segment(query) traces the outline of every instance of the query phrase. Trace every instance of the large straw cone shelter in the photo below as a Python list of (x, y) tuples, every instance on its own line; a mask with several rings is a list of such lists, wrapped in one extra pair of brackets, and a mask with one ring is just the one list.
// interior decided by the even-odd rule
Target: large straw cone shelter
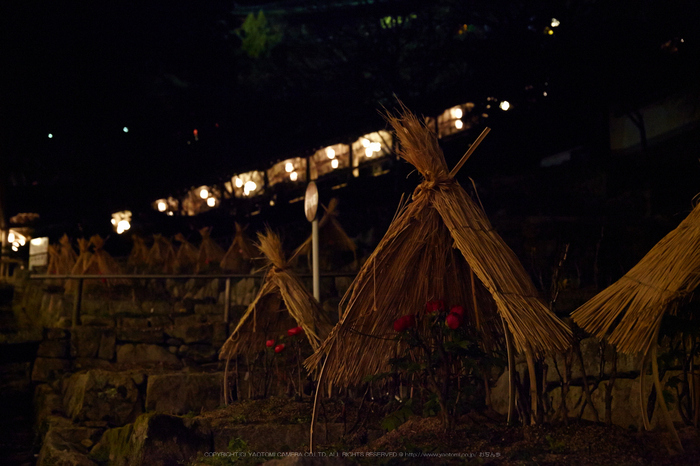
[(332, 325), (319, 304), (304, 286), (297, 276), (293, 274), (285, 258), (280, 239), (274, 232), (258, 233), (259, 247), (264, 256), (266, 273), (262, 284), (256, 296), (221, 349), (219, 357), (228, 361), (240, 354), (259, 351), (265, 348), (266, 340), (285, 334), (288, 329), (298, 326), (302, 327), (305, 335), (314, 350), (318, 349), (321, 342), (330, 332)]
[(399, 155), (416, 167), (423, 177), (410, 202), (400, 206), (386, 234), (364, 265), (340, 304), (344, 309), (342, 318), (318, 350), (304, 364), (312, 371), (324, 365), (318, 382), (329, 390), (334, 386), (360, 383), (363, 377), (389, 370), (389, 361), (396, 353), (398, 343), (394, 340), (393, 322), (405, 314), (424, 314), (426, 300), (439, 299), (464, 306), (466, 323), (480, 331), (487, 350), (502, 327), (502, 318), (513, 337), (515, 348), (531, 356), (553, 350), (563, 350), (570, 345), (570, 331), (537, 297), (538, 293), (517, 257), (494, 230), (484, 213), (451, 175), (434, 132), (427, 128), (413, 115), (406, 111), (403, 115), (387, 117), (400, 141)]
[(231, 245), (223, 257), (220, 263), (220, 269), (234, 273), (245, 274), (251, 271), (252, 265), (252, 260), (260, 256), (257, 249), (246, 233), (244, 228), (236, 221), (235, 226), (236, 232)]
[[(629, 354), (641, 352), (645, 355), (642, 364), (642, 378), (647, 359), (651, 359), (656, 384), (658, 379), (656, 354), (659, 330), (665, 313), (675, 313), (680, 305), (685, 303), (700, 284), (700, 203), (691, 212), (677, 227), (662, 239), (624, 276), (577, 309), (572, 315), (573, 321), (586, 331), (599, 338), (604, 338), (621, 352)], [(642, 407), (643, 419), (647, 428), (646, 406)], [(665, 403), (660, 403), (662, 411), (666, 411)], [(675, 430), (670, 422), (670, 428)]]
[[(357, 248), (355, 243), (347, 234), (339, 222), (337, 209), (338, 203), (338, 198), (332, 198), (327, 207), (323, 206), (325, 212), (318, 225), (319, 231), (319, 245), (322, 250), (321, 254), (327, 256), (333, 251), (347, 251), (352, 252), (355, 261)], [(312, 236), (309, 236), (294, 252), (292, 256), (295, 259), (302, 255), (306, 255), (310, 261), (312, 246)], [(329, 268), (329, 264), (321, 264), (325, 268)]]
[(202, 242), (200, 245), (196, 268), (196, 274), (211, 268), (212, 264), (219, 265), (224, 256), (225, 252), (211, 237), (211, 227), (205, 227), (199, 230), (200, 234), (202, 237)]
[[(60, 245), (50, 244), (48, 247), (48, 254), (47, 275), (57, 275), (61, 274), (60, 257)], [(62, 284), (62, 280), (58, 279), (46, 279), (44, 284), (51, 286), (51, 285), (58, 286)]]
[(194, 269), (197, 262), (199, 251), (193, 244), (188, 241), (182, 233), (177, 233), (174, 238), (174, 240), (180, 243), (180, 244), (175, 255), (174, 264), (175, 271), (179, 273), (188, 272), (186, 271), (192, 272)]
[(154, 242), (150, 249), (146, 260), (148, 267), (155, 271), (168, 274), (174, 272), (175, 256), (175, 252), (171, 242), (160, 234), (154, 234), (153, 236)]

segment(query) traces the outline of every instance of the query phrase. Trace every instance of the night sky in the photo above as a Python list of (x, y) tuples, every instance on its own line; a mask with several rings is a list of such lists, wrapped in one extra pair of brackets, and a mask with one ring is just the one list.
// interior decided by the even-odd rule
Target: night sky
[[(623, 113), (665, 94), (698, 82), (700, 12), (696, 2), (587, 2), (565, 7), (556, 2), (493, 1), (487, 6), (458, 1), (422, 2), (409, 1), (339, 2), (291, 1), (267, 2), (190, 2), (158, 0), (128, 4), (117, 2), (20, 2), (1, 6), (2, 70), (1, 160), (8, 216), (21, 211), (37, 211), (48, 217), (59, 212), (104, 215), (116, 210), (145, 208), (150, 201), (202, 184), (219, 182), (242, 170), (267, 168), (270, 163), (384, 126), (378, 110), (395, 105), (397, 96), (416, 112), (434, 115), (450, 106), (467, 101), (482, 102), (492, 94), (515, 103), (511, 117), (491, 120), (505, 141), (518, 141), (518, 145), (502, 144), (504, 152), (549, 153), (595, 138), (596, 118), (609, 109)], [(271, 28), (266, 32), (273, 45), (255, 58), (244, 50), (239, 29), (249, 13), (264, 9)], [(554, 16), (562, 23), (550, 36), (545, 30)], [(380, 26), (387, 17), (404, 21), (391, 27)], [(198, 129), (199, 141), (194, 141), (192, 130)]]

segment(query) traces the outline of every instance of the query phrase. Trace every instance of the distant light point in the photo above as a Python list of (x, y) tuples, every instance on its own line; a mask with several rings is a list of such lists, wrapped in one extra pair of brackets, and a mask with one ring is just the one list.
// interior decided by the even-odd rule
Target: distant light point
[(51, 138), (49, 139), (53, 138), (53, 134), (51, 133), (49, 133), (48, 136), (48, 138)]
[(551, 27), (554, 28), (559, 26), (560, 25), (560, 21), (558, 19), (554, 18), (552, 18), (551, 21)]
[(124, 126), (126, 127), (123, 127), (123, 131), (124, 133), (128, 133), (129, 131), (128, 127)]

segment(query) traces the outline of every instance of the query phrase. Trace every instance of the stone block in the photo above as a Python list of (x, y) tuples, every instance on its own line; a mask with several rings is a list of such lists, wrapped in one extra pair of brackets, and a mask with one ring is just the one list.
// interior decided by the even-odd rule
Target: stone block
[(172, 337), (180, 339), (186, 344), (202, 342), (211, 342), (214, 332), (212, 324), (199, 324), (195, 325), (175, 325), (172, 329), (168, 330), (168, 334)]
[(139, 303), (135, 302), (132, 300), (112, 300), (109, 305), (112, 315), (137, 315), (141, 314), (141, 309)]
[(54, 358), (68, 358), (70, 351), (70, 342), (67, 340), (46, 340), (41, 342), (37, 350), (37, 357)]
[(72, 361), (73, 372), (84, 370), (95, 369), (103, 369), (107, 370), (112, 368), (112, 364), (108, 361), (104, 359), (94, 358), (77, 358)]
[(141, 306), (141, 309), (144, 314), (157, 315), (168, 315), (173, 311), (173, 306), (171, 303), (164, 301), (144, 301)]
[(33, 382), (45, 382), (54, 380), (61, 376), (61, 375), (70, 371), (71, 367), (70, 361), (66, 359), (46, 358), (39, 357), (35, 360), (31, 378)]
[(118, 328), (116, 338), (120, 341), (140, 343), (146, 343), (159, 344), (164, 341), (164, 335), (163, 330), (155, 328)]
[(223, 404), (223, 372), (214, 373), (182, 373), (155, 375), (149, 376), (146, 395), (146, 409), (169, 414), (186, 414), (190, 412), (198, 413), (202, 410), (212, 410)]
[(223, 306), (216, 304), (205, 304), (195, 304), (194, 308), (195, 314), (212, 315), (223, 315)]
[(69, 331), (63, 328), (49, 327), (51, 328), (45, 328), (45, 331), (44, 335), (46, 340), (58, 340), (69, 339), (70, 335)]
[(142, 411), (142, 403), (138, 388), (129, 374), (99, 370), (91, 370), (87, 372), (72, 375), (64, 384), (63, 395), (63, 403), (66, 414), (74, 421), (105, 421), (114, 426), (120, 426), (134, 421)]
[(116, 345), (116, 335), (114, 329), (110, 329), (102, 333), (97, 357), (101, 359), (107, 360), (111, 360), (114, 358)]
[(160, 346), (151, 344), (126, 344), (122, 345), (118, 345), (116, 358), (118, 364), (147, 365), (161, 365), (173, 367), (181, 367), (182, 363), (176, 356), (172, 354), (166, 349)]
[(103, 330), (97, 327), (81, 327), (83, 326), (72, 329), (71, 334), (71, 356), (77, 358), (96, 358), (100, 347), (101, 337)]
[(82, 315), (81, 318), (81, 325), (86, 326), (109, 327), (114, 327), (115, 323), (114, 319), (110, 317), (106, 317), (89, 315)]
[(229, 336), (229, 325), (224, 322), (213, 322), (213, 333), (211, 342), (217, 348), (221, 347), (226, 340)]
[(196, 363), (212, 362), (217, 360), (218, 356), (218, 350), (211, 345), (203, 344), (194, 344), (190, 345), (182, 345), (178, 351), (178, 355), (189, 359)]

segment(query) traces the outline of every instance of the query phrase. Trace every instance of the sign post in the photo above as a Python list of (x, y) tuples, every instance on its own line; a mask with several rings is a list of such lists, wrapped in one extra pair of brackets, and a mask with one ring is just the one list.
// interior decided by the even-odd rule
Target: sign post
[(312, 223), (312, 266), (313, 296), (320, 303), (320, 279), (319, 256), (319, 231), (317, 213), (318, 209), (319, 197), (317, 186), (313, 180), (307, 186), (304, 203), (305, 212), (307, 220)]

